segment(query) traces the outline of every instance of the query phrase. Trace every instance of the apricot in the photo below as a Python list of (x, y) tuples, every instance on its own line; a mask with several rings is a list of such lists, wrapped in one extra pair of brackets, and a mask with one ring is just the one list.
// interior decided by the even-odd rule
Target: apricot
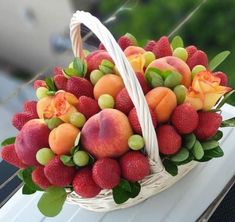
[(51, 131), (49, 137), (49, 143), (50, 147), (54, 153), (59, 154), (57, 155), (69, 154), (73, 146), (77, 136), (80, 131), (80, 130), (71, 124), (67, 123), (63, 123), (56, 128)]
[(159, 123), (165, 122), (169, 120), (172, 113), (174, 109), (177, 105), (177, 100), (175, 95), (169, 88), (163, 87), (158, 87), (153, 89), (145, 95), (146, 99), (149, 106), (154, 110), (157, 117), (157, 122), (161, 122)]
[(105, 75), (99, 79), (94, 88), (94, 96), (97, 101), (99, 97), (104, 94), (108, 94), (112, 96), (114, 98), (116, 98), (116, 96), (119, 92), (120, 91), (124, 88), (124, 84), (122, 78), (116, 75), (112, 74), (107, 74)]

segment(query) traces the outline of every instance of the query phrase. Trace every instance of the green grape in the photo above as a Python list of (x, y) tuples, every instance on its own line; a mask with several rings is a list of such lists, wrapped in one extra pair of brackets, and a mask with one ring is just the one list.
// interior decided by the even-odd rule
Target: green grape
[(177, 100), (177, 104), (182, 104), (185, 100), (187, 92), (187, 88), (183, 85), (178, 85), (174, 88), (174, 92), (176, 96)]
[(45, 87), (39, 87), (36, 91), (36, 95), (39, 100), (47, 96), (47, 94), (49, 90)]
[(47, 165), (47, 164), (50, 160), (54, 158), (55, 155), (50, 148), (42, 148), (38, 150), (36, 154), (36, 160), (42, 165)]
[(108, 94), (104, 94), (100, 96), (98, 100), (99, 107), (102, 109), (111, 108), (113, 108), (115, 104), (114, 98), (110, 95)]
[(186, 49), (181, 47), (177, 47), (179, 48), (174, 49), (173, 54), (173, 56), (177, 57), (183, 60), (184, 61), (186, 61), (188, 57), (188, 54)]
[(145, 59), (145, 67), (147, 67), (154, 59), (155, 61), (155, 57), (154, 53), (153, 53), (149, 51), (148, 51), (143, 54)]
[(57, 127), (64, 122), (59, 118), (55, 117), (54, 117), (48, 120), (47, 121), (48, 128), (52, 130), (53, 129)]
[(130, 138), (129, 136), (128, 143), (129, 147), (133, 150), (139, 150), (143, 148), (145, 144), (144, 141), (143, 137), (137, 134), (132, 135)]
[(81, 166), (86, 166), (89, 162), (89, 154), (88, 156), (87, 152), (83, 151), (78, 151), (74, 154), (73, 159), (74, 163), (78, 166), (83, 167)]
[(70, 117), (70, 123), (79, 128), (83, 127), (84, 123), (85, 125), (86, 119), (86, 118), (82, 113), (78, 112), (75, 112), (71, 114)]
[(182, 75), (176, 72), (173, 72), (167, 76), (164, 82), (164, 86), (169, 88), (173, 88), (178, 85), (181, 84), (182, 79)]
[(202, 71), (206, 71), (206, 67), (205, 67), (202, 65), (196, 65), (192, 70), (192, 78), (194, 78), (196, 74)]
[(95, 85), (98, 81), (104, 74), (99, 70), (93, 70), (90, 74), (90, 80), (93, 85)]

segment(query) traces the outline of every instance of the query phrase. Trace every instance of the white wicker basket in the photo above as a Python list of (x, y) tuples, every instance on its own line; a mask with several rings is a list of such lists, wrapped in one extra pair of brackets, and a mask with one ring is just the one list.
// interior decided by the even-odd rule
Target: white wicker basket
[(72, 17), (70, 25), (70, 33), (74, 55), (77, 57), (84, 57), (82, 47), (82, 41), (80, 33), (80, 24), (82, 23), (88, 27), (99, 39), (101, 41), (112, 58), (120, 73), (126, 88), (134, 105), (136, 108), (146, 146), (145, 149), (148, 155), (151, 167), (151, 174), (141, 181), (141, 192), (136, 198), (130, 199), (123, 204), (117, 205), (113, 199), (111, 190), (102, 190), (100, 194), (94, 198), (81, 198), (74, 192), (68, 195), (67, 202), (78, 205), (89, 210), (101, 212), (110, 211), (117, 209), (126, 208), (139, 203), (144, 200), (166, 189), (171, 186), (189, 172), (197, 163), (193, 161), (185, 165), (179, 167), (178, 175), (174, 177), (166, 172), (163, 166), (160, 158), (156, 134), (154, 129), (146, 100), (135, 74), (127, 59), (112, 35), (109, 31), (97, 18), (86, 12), (78, 11)]

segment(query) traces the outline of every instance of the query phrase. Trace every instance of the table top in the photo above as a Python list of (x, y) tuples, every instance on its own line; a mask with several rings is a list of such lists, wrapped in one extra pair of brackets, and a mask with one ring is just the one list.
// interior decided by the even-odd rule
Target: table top
[[(225, 153), (224, 157), (210, 161), (210, 162), (201, 164), (196, 167), (188, 174), (184, 178), (168, 189), (133, 207), (122, 210), (118, 210), (107, 213), (98, 213), (85, 210), (76, 205), (65, 204), (62, 212), (56, 218), (46, 218), (37, 210), (37, 202), (42, 193), (38, 193), (28, 196), (21, 194), (21, 188), (0, 210), (0, 221), (5, 222), (48, 222), (52, 221), (61, 222), (73, 222), (77, 221), (90, 222), (118, 222), (122, 221), (129, 222), (156, 221), (173, 222), (191, 222), (196, 221), (205, 210), (218, 195), (230, 179), (234, 176), (235, 172), (234, 161), (235, 163), (235, 129), (227, 128), (222, 131), (224, 131), (224, 136), (221, 145)], [(235, 107), (226, 104), (223, 108), (223, 112), (222, 113), (225, 119), (230, 118), (235, 115)]]

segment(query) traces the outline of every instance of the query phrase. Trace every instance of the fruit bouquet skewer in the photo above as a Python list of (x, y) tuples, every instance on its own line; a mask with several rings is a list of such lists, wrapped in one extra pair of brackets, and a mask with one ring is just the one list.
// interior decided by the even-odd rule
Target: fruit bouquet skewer
[[(12, 123), (19, 131), (17, 136), (5, 140), (2, 144), (2, 158), (9, 163), (20, 168), (19, 177), (25, 182), (22, 190), (23, 194), (31, 194), (37, 191), (44, 192), (38, 203), (39, 210), (46, 216), (56, 216), (60, 211), (66, 199), (69, 202), (94, 211), (108, 211), (132, 206), (169, 187), (181, 178), (199, 163), (223, 156), (223, 151), (220, 147), (218, 141), (222, 138), (223, 134), (219, 127), (235, 127), (235, 118), (223, 121), (220, 109), (230, 95), (234, 92), (228, 85), (228, 80), (226, 74), (220, 71), (213, 71), (230, 53), (226, 50), (214, 57), (208, 65), (207, 54), (192, 45), (185, 48), (182, 39), (177, 35), (171, 42), (165, 35), (156, 41), (151, 40), (143, 47), (138, 46), (137, 40), (130, 33), (119, 38), (117, 43), (107, 29), (94, 17), (88, 13), (77, 11), (73, 16), (70, 27), (72, 44), (75, 58), (67, 68), (54, 68), (54, 75), (43, 80), (37, 80), (33, 83), (39, 101), (25, 101), (23, 112), (13, 115)], [(80, 33), (80, 23), (84, 23), (101, 41), (99, 49), (93, 52), (83, 51)]]

